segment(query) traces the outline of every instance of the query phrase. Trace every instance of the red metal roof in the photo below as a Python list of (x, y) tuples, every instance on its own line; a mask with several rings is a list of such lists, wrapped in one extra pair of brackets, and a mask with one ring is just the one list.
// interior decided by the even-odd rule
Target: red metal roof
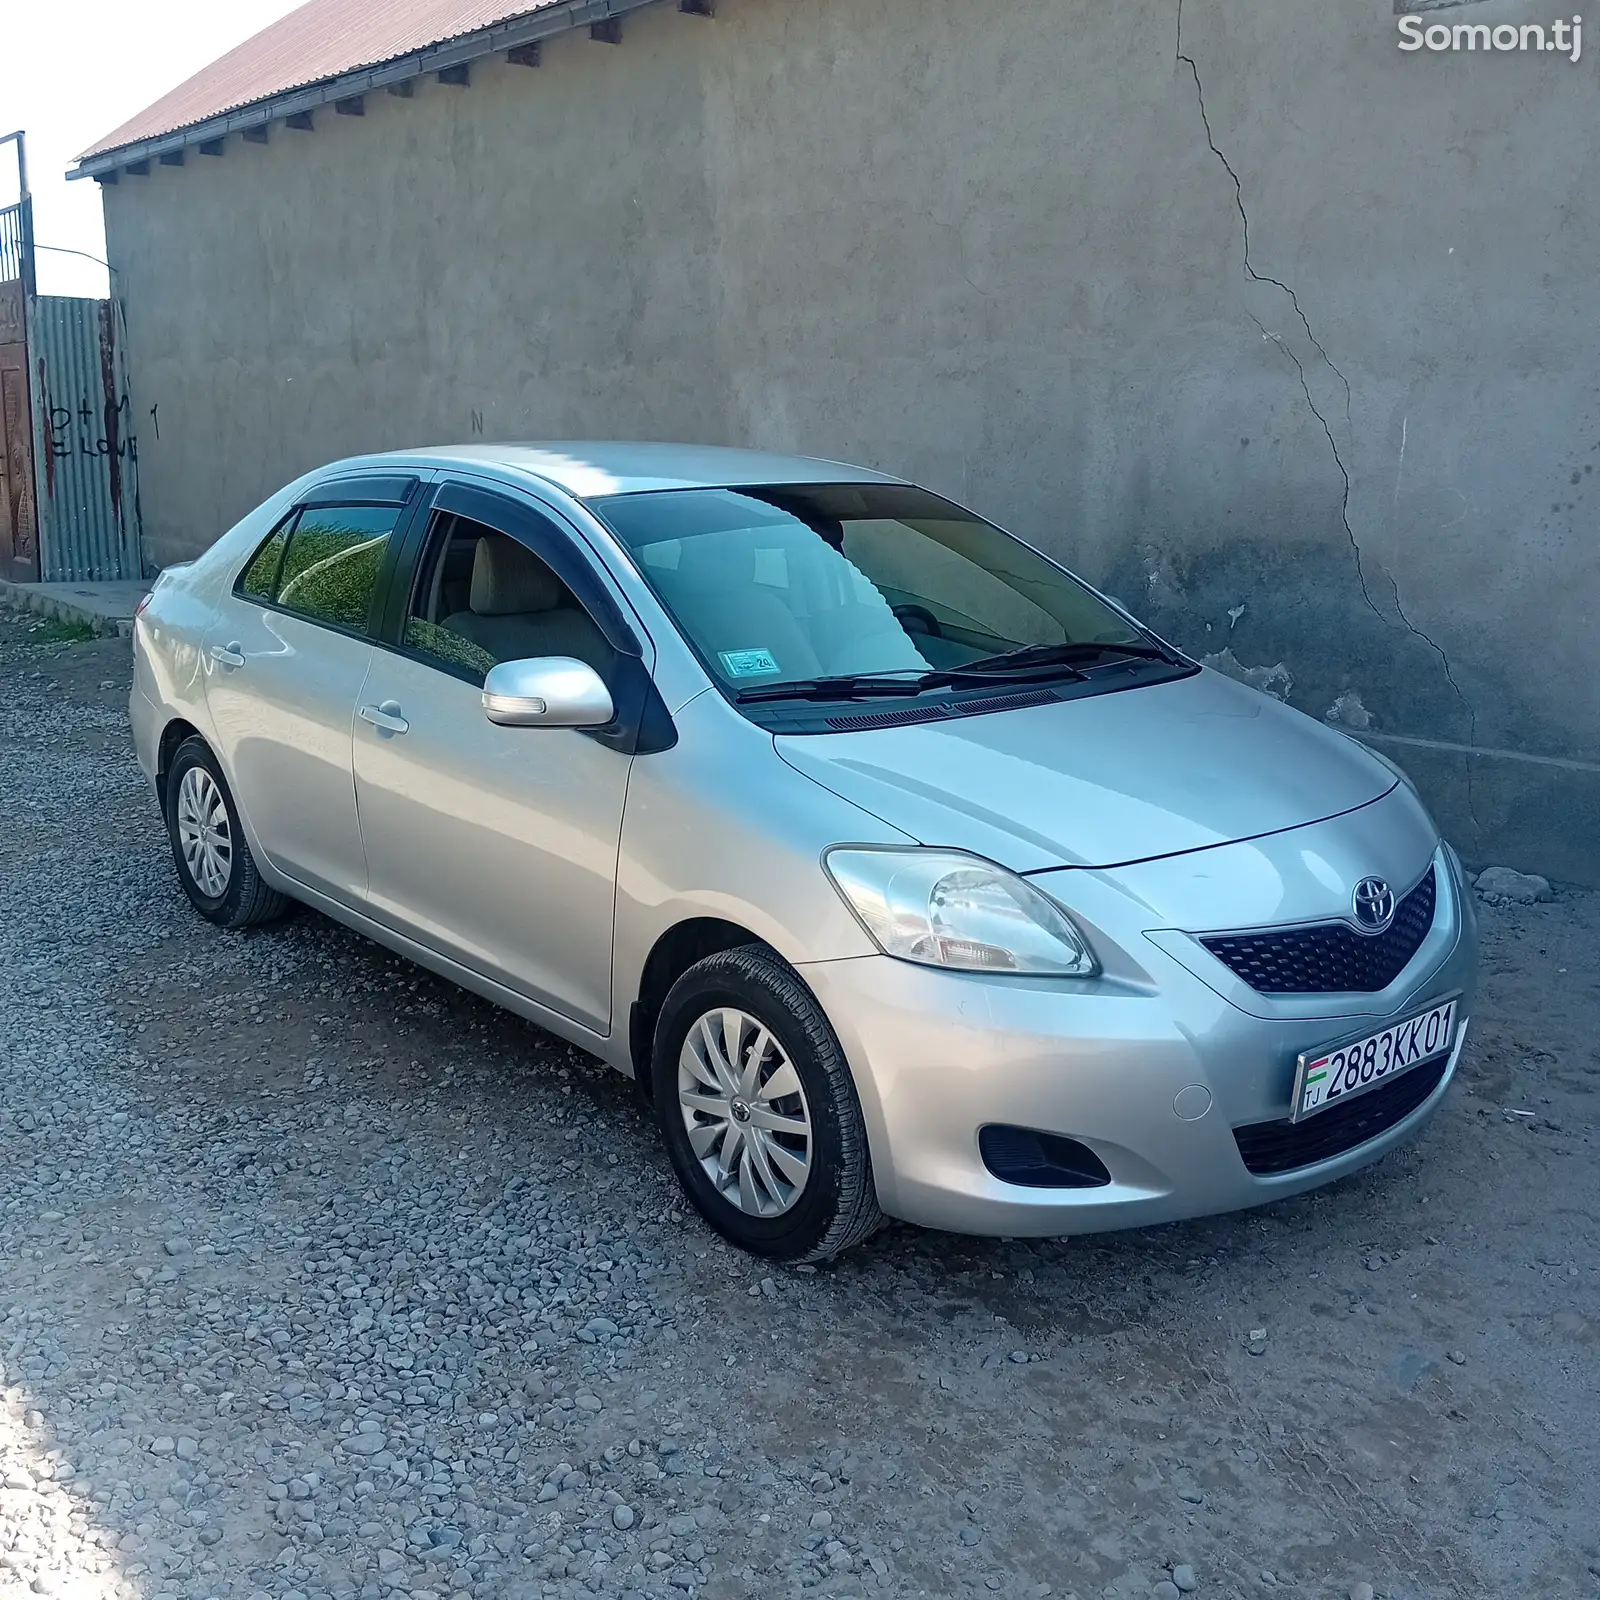
[(97, 142), (78, 159), (167, 134), (234, 109), (361, 68), (374, 66), (511, 19), (547, 9), (558, 0), (310, 0), (305, 4), (217, 60)]

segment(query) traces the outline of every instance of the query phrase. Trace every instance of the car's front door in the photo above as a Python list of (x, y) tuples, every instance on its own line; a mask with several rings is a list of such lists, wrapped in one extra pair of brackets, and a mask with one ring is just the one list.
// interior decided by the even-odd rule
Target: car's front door
[(352, 719), (373, 655), (369, 622), (395, 534), (419, 485), (417, 477), (352, 479), (312, 492), (273, 532), (244, 567), (203, 640), (207, 703), (221, 760), (238, 803), (267, 859), (287, 876), (347, 903), (358, 905), (366, 890), (366, 872), (355, 805), (352, 765)]
[(558, 655), (586, 660), (606, 678), (617, 671), (619, 642), (636, 653), (641, 647), (607, 600), (601, 581), (568, 532), (530, 504), (462, 483), (441, 486), (408, 584), (394, 606), (386, 647), (378, 649), (356, 715), (354, 768), (372, 914), (437, 951), (603, 1034), (609, 1027), (616, 866), (631, 752), (588, 732), (565, 728), (506, 727), (487, 721), (480, 696), (484, 673), (500, 661)]

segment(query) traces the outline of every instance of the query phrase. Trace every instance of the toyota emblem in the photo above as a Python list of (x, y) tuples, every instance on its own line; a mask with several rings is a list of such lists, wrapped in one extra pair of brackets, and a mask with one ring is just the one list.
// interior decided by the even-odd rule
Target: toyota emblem
[(1364, 934), (1377, 935), (1386, 931), (1392, 924), (1396, 911), (1396, 897), (1387, 882), (1379, 877), (1366, 877), (1357, 884), (1353, 897), (1353, 908), (1356, 926)]

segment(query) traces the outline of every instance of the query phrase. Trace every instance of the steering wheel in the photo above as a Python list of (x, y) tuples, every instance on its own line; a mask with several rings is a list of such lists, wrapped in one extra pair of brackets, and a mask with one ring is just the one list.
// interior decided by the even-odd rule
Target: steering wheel
[(943, 637), (941, 626), (936, 616), (924, 606), (912, 603), (902, 603), (892, 607), (893, 614), (902, 624), (908, 633), (919, 632), (935, 638)]

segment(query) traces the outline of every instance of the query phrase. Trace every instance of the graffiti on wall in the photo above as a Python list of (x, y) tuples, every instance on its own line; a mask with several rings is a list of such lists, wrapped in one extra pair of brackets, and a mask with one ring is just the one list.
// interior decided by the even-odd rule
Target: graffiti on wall
[(45, 363), (41, 358), (39, 367), (43, 420), (44, 469), (47, 494), (54, 498), (58, 464), (77, 458), (107, 459), (110, 495), (113, 513), (120, 522), (122, 515), (122, 462), (137, 463), (137, 438), (131, 426), (131, 401), (126, 391), (95, 406), (85, 394), (74, 405), (66, 405), (46, 387)]
[(137, 439), (130, 425), (132, 412), (129, 396), (124, 392), (113, 402), (107, 401), (96, 407), (85, 394), (72, 406), (60, 404), (57, 396), (48, 396), (44, 432), (46, 451), (49, 457), (59, 461), (77, 455), (90, 457), (114, 455), (125, 460), (137, 461)]

